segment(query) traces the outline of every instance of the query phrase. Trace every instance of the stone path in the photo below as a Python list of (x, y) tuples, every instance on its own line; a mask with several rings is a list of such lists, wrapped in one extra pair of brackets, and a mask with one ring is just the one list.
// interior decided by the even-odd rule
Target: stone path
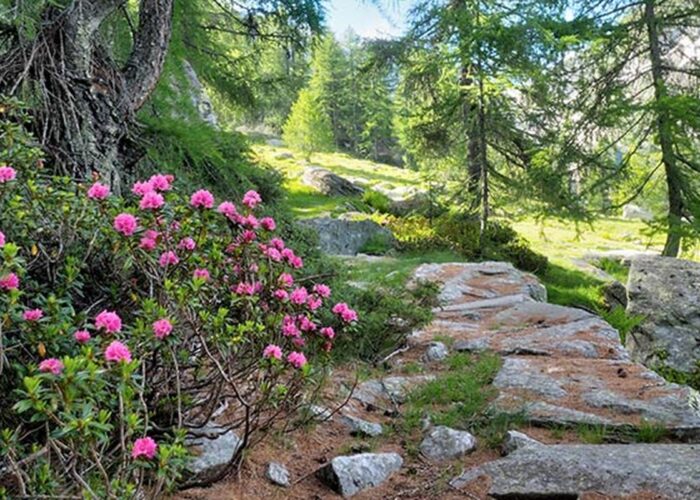
[[(426, 264), (416, 270), (414, 279), (441, 282), (440, 303), (431, 324), (409, 336), (407, 347), (389, 361), (397, 367), (419, 359), (427, 368), (420, 376), (393, 376), (365, 381), (355, 390), (353, 403), (345, 411), (383, 410), (385, 415), (397, 414), (408, 391), (418, 383), (431, 379), (430, 363), (439, 363), (444, 343), (450, 345), (452, 351), (478, 352), (487, 350), (499, 353), (504, 361), (494, 381), (499, 394), (492, 404), (497, 411), (524, 415), (531, 425), (544, 426), (599, 424), (611, 429), (632, 430), (643, 425), (663, 426), (680, 443), (700, 443), (700, 399), (697, 392), (687, 387), (669, 383), (642, 365), (634, 362), (620, 342), (618, 332), (601, 318), (584, 310), (546, 303), (546, 290), (535, 277), (521, 272), (507, 263), (487, 262), (476, 264)], [(653, 492), (683, 499), (691, 492), (700, 495), (700, 446), (691, 444), (649, 445), (538, 445), (535, 450), (518, 449), (507, 457), (466, 471), (449, 484), (458, 489), (479, 476), (488, 476), (491, 484), (489, 494), (498, 497), (538, 497), (575, 498), (580, 491), (594, 491), (605, 496)], [(658, 485), (665, 482), (670, 485), (666, 493), (659, 491)]]

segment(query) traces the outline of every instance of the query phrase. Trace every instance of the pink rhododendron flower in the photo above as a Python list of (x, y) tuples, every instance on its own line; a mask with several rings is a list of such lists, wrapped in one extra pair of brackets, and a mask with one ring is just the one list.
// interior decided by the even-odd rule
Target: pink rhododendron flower
[(204, 281), (209, 281), (210, 277), (210, 272), (206, 269), (200, 268), (196, 268), (193, 274), (193, 277), (197, 279), (201, 279)]
[(1, 230), (0, 232), (0, 247), (2, 247), (5, 245), (6, 241), (5, 235), (4, 234)]
[(95, 324), (96, 328), (104, 330), (110, 333), (115, 333), (121, 331), (122, 325), (121, 319), (115, 312), (111, 311), (104, 310), (96, 316), (95, 320)]
[(79, 330), (74, 333), (74, 338), (78, 343), (83, 344), (88, 342), (91, 338), (91, 336), (89, 332), (85, 330)]
[(333, 339), (335, 336), (335, 332), (333, 328), (331, 327), (324, 327), (319, 330), (320, 334), (325, 337), (329, 339)]
[(42, 361), (39, 365), (39, 371), (46, 373), (51, 373), (55, 375), (59, 375), (64, 368), (64, 364), (58, 359), (54, 358), (49, 358)]
[(300, 352), (292, 351), (287, 357), (287, 361), (291, 364), (296, 368), (300, 368), (307, 364), (307, 360), (304, 354)]
[(315, 311), (316, 310), (322, 306), (322, 299), (319, 297), (313, 296), (309, 296), (307, 301), (307, 305), (311, 311)]
[(249, 243), (255, 240), (257, 236), (255, 232), (251, 230), (246, 230), (241, 233), (241, 238), (242, 242), (247, 243)]
[(16, 170), (10, 166), (4, 165), (0, 167), (0, 183), (10, 182), (16, 178)]
[(88, 189), (87, 195), (90, 199), (101, 200), (106, 198), (110, 195), (110, 190), (109, 186), (96, 182)]
[(155, 174), (150, 178), (148, 182), (151, 186), (153, 190), (162, 191), (167, 191), (171, 189), (171, 185), (174, 180), (174, 176), (170, 175), (159, 174)]
[(28, 310), (23, 313), (23, 318), (25, 321), (34, 322), (39, 320), (43, 317), (44, 313), (43, 310), (39, 309), (31, 309), (33, 310)]
[(300, 331), (297, 327), (295, 322), (293, 318), (289, 316), (285, 316), (283, 319), (282, 328), (282, 332), (284, 336), (289, 337), (295, 337), (300, 336)]
[(156, 338), (161, 339), (165, 338), (165, 337), (169, 336), (172, 331), (173, 327), (171, 322), (167, 319), (163, 318), (156, 321), (152, 324), (153, 331)]
[(282, 350), (278, 345), (270, 344), (264, 349), (263, 354), (263, 358), (273, 358), (278, 360), (282, 358)]
[(190, 251), (193, 251), (196, 247), (196, 242), (190, 237), (186, 237), (181, 240), (178, 245), (178, 248)]
[(297, 287), (299, 288), (294, 289), (290, 295), (290, 300), (293, 304), (300, 305), (305, 303), (308, 297), (308, 292), (306, 288), (302, 287)]
[(139, 208), (142, 210), (156, 210), (160, 208), (164, 205), (165, 201), (162, 195), (155, 191), (147, 191), (143, 196), (139, 204)]
[(179, 258), (175, 252), (171, 251), (167, 251), (162, 253), (159, 259), (159, 263), (161, 267), (166, 267), (170, 265), (175, 265), (179, 263)]
[(279, 238), (272, 238), (269, 242), (270, 245), (280, 251), (281, 251), (285, 248), (285, 244), (283, 240)]
[(271, 217), (265, 217), (261, 219), (260, 220), (260, 226), (264, 229), (268, 231), (274, 231), (276, 228), (276, 224), (275, 220)]
[(259, 203), (263, 200), (258, 193), (254, 190), (250, 190), (245, 194), (243, 198), (242, 203), (252, 209)]
[(106, 360), (112, 362), (132, 362), (131, 354), (127, 346), (122, 343), (118, 341), (112, 341), (105, 350), (104, 355)]
[(235, 289), (235, 293), (239, 295), (247, 295), (251, 296), (256, 294), (256, 288), (255, 284), (245, 283), (247, 282), (240, 282)]
[(204, 208), (209, 209), (213, 207), (214, 203), (214, 197), (209, 191), (201, 189), (197, 191), (191, 196), (190, 203), (192, 207), (199, 208)]
[(115, 217), (113, 224), (115, 229), (117, 231), (125, 236), (129, 236), (133, 235), (135, 231), (138, 226), (138, 222), (137, 218), (130, 214), (126, 213), (121, 213)]
[(10, 290), (17, 289), (19, 286), (20, 281), (18, 276), (14, 273), (10, 273), (6, 275), (1, 277), (0, 278), (0, 289)]
[(294, 284), (294, 278), (288, 273), (282, 273), (279, 278), (279, 281), (283, 286), (290, 287)]
[(231, 219), (238, 215), (236, 207), (232, 202), (228, 201), (224, 201), (218, 206), (217, 211), (222, 214)]
[(294, 345), (298, 347), (302, 347), (306, 344), (306, 340), (300, 336), (298, 337), (293, 337), (292, 340), (291, 340)]
[(270, 247), (265, 249), (264, 254), (271, 260), (275, 262), (280, 262), (282, 261), (282, 257), (280, 251), (275, 248)]
[(326, 298), (330, 297), (331, 293), (331, 288), (324, 284), (317, 284), (313, 286), (313, 291), (321, 297)]
[(139, 247), (147, 251), (151, 251), (155, 249), (157, 246), (157, 240), (155, 239), (149, 238), (145, 236), (140, 239)]
[(305, 332), (314, 331), (317, 329), (317, 325), (306, 316), (300, 316), (298, 319), (300, 329)]
[(345, 322), (349, 322), (356, 321), (358, 318), (357, 314), (354, 310), (350, 309), (346, 303), (338, 303), (332, 308), (332, 312), (337, 315), (341, 317)]
[(133, 194), (138, 196), (142, 196), (149, 192), (153, 191), (153, 186), (148, 180), (143, 182), (137, 182), (133, 185), (131, 190)]
[(281, 301), (285, 300), (287, 299), (289, 295), (287, 291), (283, 289), (278, 289), (273, 292), (273, 296), (277, 299)]
[(145, 458), (150, 460), (154, 458), (156, 453), (157, 448), (157, 444), (152, 438), (148, 437), (136, 439), (132, 447), (132, 451), (131, 453), (132, 459)]

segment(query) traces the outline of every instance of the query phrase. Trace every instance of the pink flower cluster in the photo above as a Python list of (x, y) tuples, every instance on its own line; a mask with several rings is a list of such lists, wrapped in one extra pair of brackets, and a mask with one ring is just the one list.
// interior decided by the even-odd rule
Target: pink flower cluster
[(155, 337), (159, 339), (163, 339), (171, 334), (173, 327), (172, 323), (167, 319), (159, 319), (153, 323), (152, 327)]
[(138, 226), (138, 221), (136, 217), (130, 214), (126, 213), (121, 213), (114, 218), (113, 225), (116, 231), (117, 231), (125, 236), (129, 236), (133, 235), (136, 230)]
[(212, 208), (214, 204), (214, 196), (208, 190), (201, 189), (192, 194), (190, 201), (191, 206), (195, 208), (199, 208), (208, 209)]
[(16, 177), (16, 170), (10, 166), (4, 165), (0, 167), (0, 183), (5, 183), (14, 180)]
[(97, 315), (95, 319), (95, 325), (98, 330), (103, 330), (109, 333), (116, 333), (122, 330), (122, 323), (121, 319), (118, 314), (112, 311), (104, 310)]
[(41, 309), (31, 309), (33, 310), (28, 310), (23, 313), (23, 319), (26, 321), (30, 322), (34, 322), (38, 321), (43, 317), (44, 313)]
[(132, 459), (144, 458), (149, 460), (154, 458), (157, 450), (157, 443), (152, 438), (148, 437), (136, 439), (132, 447), (132, 451), (131, 453)]
[(90, 333), (86, 330), (79, 330), (74, 333), (74, 338), (78, 343), (83, 344), (87, 343), (91, 338), (91, 337)]
[(96, 200), (102, 200), (106, 198), (110, 195), (110, 188), (106, 185), (99, 182), (95, 182), (89, 189), (87, 193), (88, 198)]
[(353, 310), (345, 303), (338, 303), (332, 308), (332, 312), (343, 319), (347, 323), (357, 321), (358, 317), (357, 313)]
[(39, 371), (45, 373), (50, 373), (54, 375), (59, 375), (64, 368), (64, 364), (58, 359), (54, 358), (49, 358), (42, 361), (39, 365)]
[(109, 344), (105, 350), (104, 355), (105, 359), (110, 362), (127, 362), (127, 363), (132, 361), (131, 354), (127, 346), (119, 341), (114, 341)]
[(18, 276), (14, 273), (10, 273), (0, 277), (0, 289), (9, 290), (14, 290), (18, 288), (20, 281)]
[(6, 242), (6, 239), (4, 234), (1, 230), (0, 233), (0, 248), (4, 246)]

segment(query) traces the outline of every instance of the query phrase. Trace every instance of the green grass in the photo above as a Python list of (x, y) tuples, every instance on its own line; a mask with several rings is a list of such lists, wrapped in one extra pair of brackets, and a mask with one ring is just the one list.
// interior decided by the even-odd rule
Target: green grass
[[(257, 143), (252, 146), (257, 160), (274, 168), (285, 176), (284, 186), (287, 192), (287, 200), (296, 216), (302, 218), (316, 217), (329, 214), (334, 215), (352, 210), (367, 209), (367, 204), (359, 197), (334, 197), (324, 196), (301, 182), (301, 176), (306, 166), (305, 160), (299, 155), (284, 147), (275, 147), (262, 143)], [(367, 160), (358, 159), (342, 153), (318, 153), (313, 155), (310, 164), (328, 169), (341, 176), (352, 179), (360, 179), (368, 188), (382, 183), (386, 188), (415, 186), (421, 182), (420, 176), (417, 172)], [(285, 154), (293, 154), (293, 158), (279, 158)]]
[(501, 366), (501, 359), (493, 354), (485, 353), (477, 356), (462, 354), (452, 354), (447, 361), (447, 370), (438, 374), (436, 378), (414, 389), (408, 396), (404, 418), (404, 425), (407, 430), (412, 431), (418, 429), (424, 416), (428, 416), (433, 424), (465, 429), (473, 428), (484, 420), (489, 402), (497, 392), (490, 384)]

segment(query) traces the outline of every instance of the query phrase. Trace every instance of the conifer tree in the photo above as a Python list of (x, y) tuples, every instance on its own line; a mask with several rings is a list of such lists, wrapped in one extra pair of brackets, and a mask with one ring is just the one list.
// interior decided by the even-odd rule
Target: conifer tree
[(321, 101), (311, 87), (301, 90), (297, 100), (292, 107), (291, 112), (283, 128), (283, 138), (290, 147), (302, 153), (305, 159), (309, 162), (313, 153), (331, 150), (333, 146), (333, 137), (330, 119)]

